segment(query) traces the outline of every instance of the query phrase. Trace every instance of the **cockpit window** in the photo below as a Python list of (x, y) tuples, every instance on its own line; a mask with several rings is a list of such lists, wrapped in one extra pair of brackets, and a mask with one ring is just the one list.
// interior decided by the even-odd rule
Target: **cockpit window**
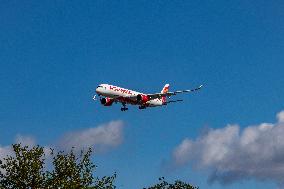
[(96, 88), (102, 87), (104, 86), (100, 86), (100, 85)]

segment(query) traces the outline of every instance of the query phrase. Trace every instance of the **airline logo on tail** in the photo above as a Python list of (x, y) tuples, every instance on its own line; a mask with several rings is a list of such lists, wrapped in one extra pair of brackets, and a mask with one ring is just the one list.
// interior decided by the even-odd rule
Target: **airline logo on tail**
[[(169, 84), (166, 84), (163, 88), (161, 92), (163, 94), (167, 93), (169, 90)], [(166, 102), (166, 96), (164, 96), (163, 98), (162, 96), (162, 101), (163, 103)]]

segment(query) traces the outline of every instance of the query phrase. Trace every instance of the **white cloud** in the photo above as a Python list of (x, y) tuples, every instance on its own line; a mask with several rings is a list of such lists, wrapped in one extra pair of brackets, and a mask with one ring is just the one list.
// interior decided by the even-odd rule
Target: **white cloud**
[[(25, 145), (30, 146), (30, 147), (35, 145), (35, 141), (34, 138), (30, 137), (31, 136), (27, 136), (19, 135), (19, 134), (15, 137), (14, 142), (17, 143), (22, 143), (20, 144)], [(11, 145), (7, 146), (1, 146), (0, 144), (0, 160), (4, 161), (4, 157), (5, 158), (8, 156), (14, 155)], [(1, 173), (5, 173), (5, 171), (4, 170), (0, 170), (3, 172)]]
[(69, 132), (62, 137), (59, 142), (59, 146), (64, 149), (69, 149), (75, 146), (75, 150), (79, 150), (91, 147), (94, 148), (95, 153), (98, 152), (103, 152), (109, 149), (117, 146), (122, 143), (123, 139), (123, 131), (124, 123), (121, 121), (111, 121), (111, 122), (97, 126), (97, 127), (90, 128), (78, 131)]
[[(121, 144), (123, 140), (123, 133), (124, 121), (111, 121), (111, 122), (97, 126), (97, 127), (90, 128), (79, 131), (75, 131), (64, 134), (62, 138), (59, 139), (59, 146), (65, 150), (69, 150), (73, 147), (75, 147), (75, 150), (79, 151), (85, 148), (91, 147), (95, 147), (95, 152), (103, 152), (109, 149), (117, 146)], [(26, 136), (18, 134), (14, 139), (14, 143), (20, 143), (24, 146), (32, 147), (36, 145), (36, 140), (30, 136)], [(11, 145), (3, 146), (0, 145), (0, 161), (8, 155), (13, 155), (13, 151)], [(57, 148), (55, 144), (52, 144), (48, 146), (44, 146), (44, 151), (47, 158), (49, 157), (51, 151), (50, 148)]]
[(284, 110), (280, 112), (277, 114), (277, 116), (278, 122), (282, 122), (283, 124), (284, 120)]
[(189, 152), (192, 150), (190, 150), (192, 147), (192, 143), (189, 139), (185, 138), (187, 139), (184, 139), (180, 145), (176, 148), (173, 154), (174, 158), (176, 163), (180, 165), (183, 164), (185, 164), (188, 160), (189, 154), (190, 156)]
[(203, 135), (194, 140), (191, 140), (187, 138), (180, 143), (173, 152), (173, 157), (174, 163), (178, 166), (183, 166), (190, 163), (197, 168), (209, 170), (211, 173), (209, 179), (210, 182), (217, 181), (224, 183), (231, 183), (231, 182), (243, 179), (252, 178), (260, 180), (273, 180), (280, 184), (284, 184), (284, 111), (277, 114), (277, 122), (273, 124), (271, 123), (264, 123), (254, 126), (249, 126), (241, 130), (238, 125), (227, 125), (226, 127), (218, 129), (212, 129)]
[(11, 147), (9, 146), (0, 146), (0, 160), (1, 160), (7, 156), (7, 155), (11, 155), (12, 153)]
[(15, 143), (21, 143), (22, 146), (27, 146), (32, 147), (36, 145), (36, 142), (34, 138), (30, 136), (25, 136), (18, 134), (15, 139)]
[[(19, 134), (17, 135), (16, 136), (14, 140), (15, 143), (21, 143), (22, 145), (33, 146), (35, 145), (35, 139), (29, 136), (24, 136)], [(7, 146), (1, 146), (0, 144), (0, 159), (2, 159), (6, 157), (8, 156), (6, 155), (12, 155), (13, 153), (12, 154), (12, 149), (11, 145)]]

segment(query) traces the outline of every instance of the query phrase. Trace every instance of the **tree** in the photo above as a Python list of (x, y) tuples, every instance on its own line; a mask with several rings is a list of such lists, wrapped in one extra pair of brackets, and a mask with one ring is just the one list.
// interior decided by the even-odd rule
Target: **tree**
[(91, 160), (91, 155), (92, 151), (90, 148), (87, 152), (81, 151), (80, 155), (76, 154), (73, 149), (69, 152), (60, 151), (56, 153), (52, 149), (50, 154), (52, 158), (52, 165), (49, 172), (45, 166), (45, 156), (43, 147), (37, 146), (30, 148), (27, 146), (22, 147), (21, 144), (16, 144), (12, 145), (15, 156), (7, 156), (2, 163), (0, 161), (0, 189), (4, 188), (7, 189), (37, 189), (41, 188), (58, 189), (58, 188), (65, 189), (111, 189), (115, 188), (114, 182), (116, 177), (116, 173), (112, 176), (105, 176), (102, 178), (94, 178), (93, 174), (96, 166)]
[[(166, 181), (165, 181), (164, 177), (160, 177), (162, 178), (159, 178), (159, 183), (154, 185), (155, 186), (152, 186), (146, 189), (199, 189), (197, 188), (199, 187), (195, 187), (187, 183), (177, 180), (172, 184), (171, 184)], [(147, 188), (143, 188), (145, 189)]]
[(71, 152), (67, 154), (62, 151), (58, 152), (55, 156), (53, 150), (51, 154), (53, 157), (53, 163), (54, 169), (50, 172), (48, 172), (47, 180), (47, 184), (49, 188), (68, 188), (72, 189), (79, 188), (86, 188), (93, 183), (93, 177), (92, 173), (96, 166), (90, 161), (91, 150), (90, 149), (84, 154), (82, 151), (79, 157), (77, 158), (72, 148)]
[[(46, 154), (44, 148), (39, 146), (30, 147), (26, 146), (21, 146), (21, 144), (15, 144), (11, 146), (15, 155), (10, 155), (3, 159), (5, 161), (0, 161), (0, 189), (43, 189), (41, 188), (51, 189), (115, 189), (116, 172), (111, 176), (105, 176), (101, 178), (94, 177), (94, 173), (96, 166), (91, 160), (92, 151), (90, 147), (87, 151), (83, 151), (78, 155), (76, 154), (73, 147), (69, 152), (60, 151), (56, 153), (52, 148), (49, 154)], [(165, 181), (164, 177), (159, 178), (159, 183), (147, 189), (198, 189), (198, 188), (184, 182), (178, 180), (171, 184)], [(48, 155), (52, 158), (52, 166), (47, 167), (45, 162)]]
[(0, 161), (0, 187), (8, 189), (25, 189), (29, 188), (33, 189), (40, 188), (44, 188), (45, 178), (45, 174), (43, 170), (44, 166), (44, 151), (42, 147), (36, 146), (30, 149), (26, 146), (23, 147), (19, 144), (12, 145), (14, 153), (15, 151), (15, 156), (9, 156), (4, 159), (4, 163)]
[(81, 151), (80, 155), (77, 157), (73, 148), (69, 153), (65, 153), (61, 151), (56, 154), (52, 151), (51, 154), (53, 157), (53, 163), (54, 169), (50, 172), (47, 173), (47, 184), (48, 188), (58, 188), (75, 189), (80, 188), (84, 189), (89, 188), (103, 189), (105, 188), (110, 189), (115, 188), (114, 183), (116, 177), (116, 173), (112, 177), (105, 176), (101, 179), (97, 178), (94, 179), (93, 174), (94, 169), (95, 170), (96, 166), (91, 160), (90, 158), (92, 151), (90, 147), (87, 152)]

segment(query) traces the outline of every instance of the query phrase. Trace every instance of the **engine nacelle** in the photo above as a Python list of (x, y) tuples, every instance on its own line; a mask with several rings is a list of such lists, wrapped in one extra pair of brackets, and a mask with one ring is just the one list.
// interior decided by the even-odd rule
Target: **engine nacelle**
[(107, 97), (105, 98), (101, 98), (100, 100), (102, 105), (107, 106), (111, 106), (114, 101), (115, 100)]
[(137, 102), (141, 104), (145, 104), (146, 102), (150, 100), (148, 96), (147, 95), (139, 94), (137, 96)]

